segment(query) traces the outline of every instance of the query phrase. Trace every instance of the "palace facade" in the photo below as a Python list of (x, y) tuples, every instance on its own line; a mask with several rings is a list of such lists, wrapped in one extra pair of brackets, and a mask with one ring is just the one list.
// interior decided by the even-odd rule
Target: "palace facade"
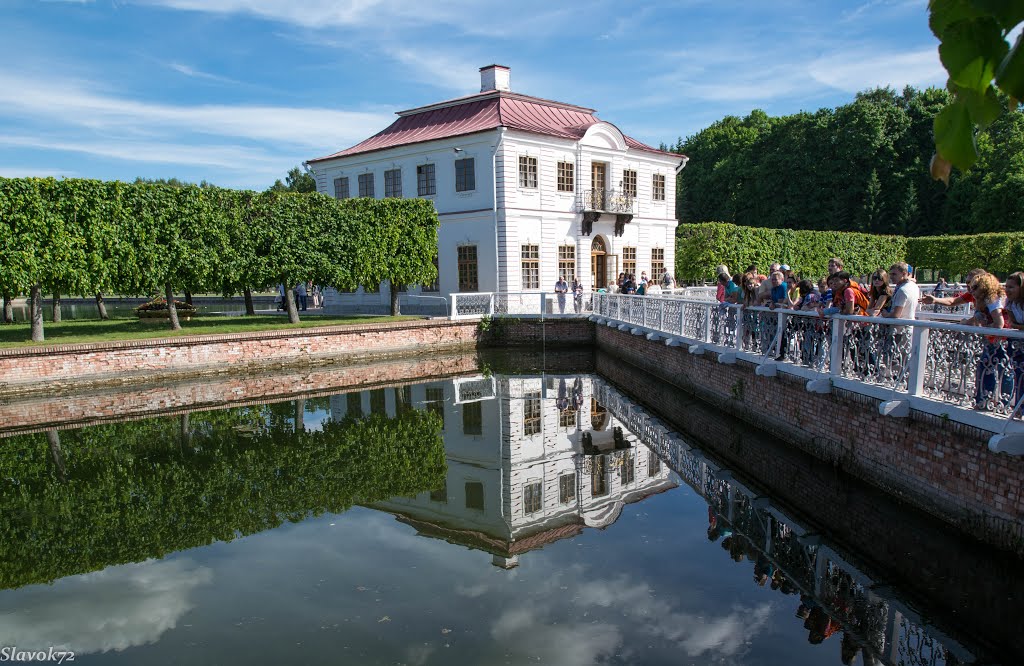
[[(592, 109), (511, 92), (508, 67), (493, 65), (481, 68), (481, 92), (400, 112), (390, 127), (350, 148), (306, 162), (316, 175), (318, 191), (336, 197), (420, 197), (433, 201), (439, 216), (438, 280), (432, 285), (403, 285), (403, 310), (447, 307), (454, 292), (551, 292), (558, 277), (579, 278), (588, 291), (604, 287), (623, 271), (660, 277), (674, 262), (676, 176), (688, 158), (654, 149), (622, 133), (615, 125), (599, 120)], [(390, 285), (365, 285), (349, 294), (326, 290), (326, 311), (382, 311), (388, 309)]]

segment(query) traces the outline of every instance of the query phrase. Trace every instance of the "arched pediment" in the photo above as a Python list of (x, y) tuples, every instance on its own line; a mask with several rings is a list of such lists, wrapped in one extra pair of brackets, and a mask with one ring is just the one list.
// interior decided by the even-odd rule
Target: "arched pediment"
[(580, 141), (581, 145), (595, 147), (620, 150), (625, 150), (627, 146), (624, 135), (612, 124), (605, 122), (598, 122), (588, 128), (586, 132)]

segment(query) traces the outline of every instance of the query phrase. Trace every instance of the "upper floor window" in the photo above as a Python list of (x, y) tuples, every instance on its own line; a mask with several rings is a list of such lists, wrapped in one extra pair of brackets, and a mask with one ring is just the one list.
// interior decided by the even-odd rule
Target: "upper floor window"
[(372, 198), (375, 196), (374, 189), (374, 173), (368, 173), (358, 175), (358, 197), (368, 197)]
[(401, 169), (393, 169), (384, 172), (385, 190), (385, 198), (402, 198), (402, 174)]
[(540, 289), (539, 268), (539, 245), (521, 245), (522, 283), (523, 289)]
[(424, 164), (417, 166), (417, 190), (418, 196), (430, 196), (436, 194), (435, 164)]
[(339, 177), (334, 179), (334, 184), (335, 198), (340, 200), (350, 198), (349, 181), (348, 177)]
[(629, 169), (623, 171), (622, 187), (624, 196), (632, 197), (635, 198), (637, 194), (637, 172), (634, 170), (627, 170)]
[(527, 156), (519, 156), (519, 187), (524, 188), (537, 188), (537, 181), (538, 171), (536, 158)]
[(559, 162), (557, 166), (557, 190), (561, 192), (574, 192), (574, 164), (570, 162)]
[(467, 158), (455, 161), (456, 181), (456, 192), (472, 191), (475, 190), (475, 158)]
[(664, 174), (654, 174), (652, 177), (652, 199), (656, 201), (665, 201), (665, 190), (666, 178)]
[(459, 292), (474, 292), (478, 291), (478, 278), (477, 247), (474, 245), (466, 245), (457, 247)]

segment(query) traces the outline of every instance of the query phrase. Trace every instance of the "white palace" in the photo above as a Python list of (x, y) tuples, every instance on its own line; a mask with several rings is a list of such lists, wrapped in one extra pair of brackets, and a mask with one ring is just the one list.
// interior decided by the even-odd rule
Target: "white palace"
[[(560, 274), (570, 281), (576, 275), (589, 291), (608, 285), (621, 271), (659, 276), (674, 263), (676, 177), (688, 158), (654, 149), (622, 133), (615, 125), (599, 120), (592, 109), (511, 92), (509, 67), (493, 65), (481, 68), (481, 92), (400, 112), (397, 120), (384, 130), (354, 146), (307, 163), (315, 173), (318, 191), (337, 197), (420, 197), (433, 201), (440, 219), (437, 283), (404, 287), (403, 305), (442, 307), (454, 292), (551, 292)], [(389, 307), (389, 284), (363, 286), (351, 294), (326, 290), (326, 311), (384, 311)]]

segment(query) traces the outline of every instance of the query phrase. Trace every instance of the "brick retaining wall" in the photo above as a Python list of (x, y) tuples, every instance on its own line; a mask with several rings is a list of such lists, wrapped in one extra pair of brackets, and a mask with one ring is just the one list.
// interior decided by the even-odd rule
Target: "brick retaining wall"
[[(953, 636), (966, 644), (982, 635), (999, 645), (1019, 645), (1018, 655), (1008, 662), (1024, 663), (1016, 624), (1004, 619), (1017, 613), (1024, 594), (1024, 577), (1018, 576), (1019, 559), (967, 538), (947, 527), (947, 523), (907, 507), (887, 494), (867, 484), (727, 413), (609, 354), (598, 352), (596, 362), (598, 372), (677, 430), (688, 443), (696, 445), (754, 491), (770, 496), (772, 504), (811, 530), (823, 534), (840, 553), (876, 581), (892, 581), (899, 596), (911, 602), (945, 632), (957, 627), (970, 630), (967, 636)], [(985, 523), (965, 527), (976, 534), (984, 534)]]
[(590, 345), (593, 339), (593, 325), (585, 319), (550, 319), (543, 322), (526, 320), (505, 325), (500, 336), (487, 336), (481, 341), (477, 321), (422, 320), (219, 335), (198, 335), (119, 342), (57, 345), (0, 349), (0, 395), (62, 391), (73, 388), (164, 381), (224, 372), (246, 372), (277, 366), (308, 366), (475, 347), (481, 342), (495, 346), (539, 343), (542, 339), (553, 345)]
[[(782, 374), (775, 377), (756, 376), (753, 365), (742, 361), (733, 365), (719, 364), (716, 354), (690, 355), (686, 347), (674, 347), (604, 326), (597, 326), (597, 347), (694, 395), (727, 413), (741, 418), (866, 481), (988, 541), (1008, 545), (1020, 540), (1024, 523), (1024, 496), (1020, 493), (1024, 474), (1024, 458), (989, 452), (986, 442), (991, 433), (914, 411), (909, 418), (882, 417), (878, 413), (879, 400), (839, 390), (823, 395), (805, 391), (806, 380)], [(631, 391), (650, 391), (647, 385), (626, 388)]]

